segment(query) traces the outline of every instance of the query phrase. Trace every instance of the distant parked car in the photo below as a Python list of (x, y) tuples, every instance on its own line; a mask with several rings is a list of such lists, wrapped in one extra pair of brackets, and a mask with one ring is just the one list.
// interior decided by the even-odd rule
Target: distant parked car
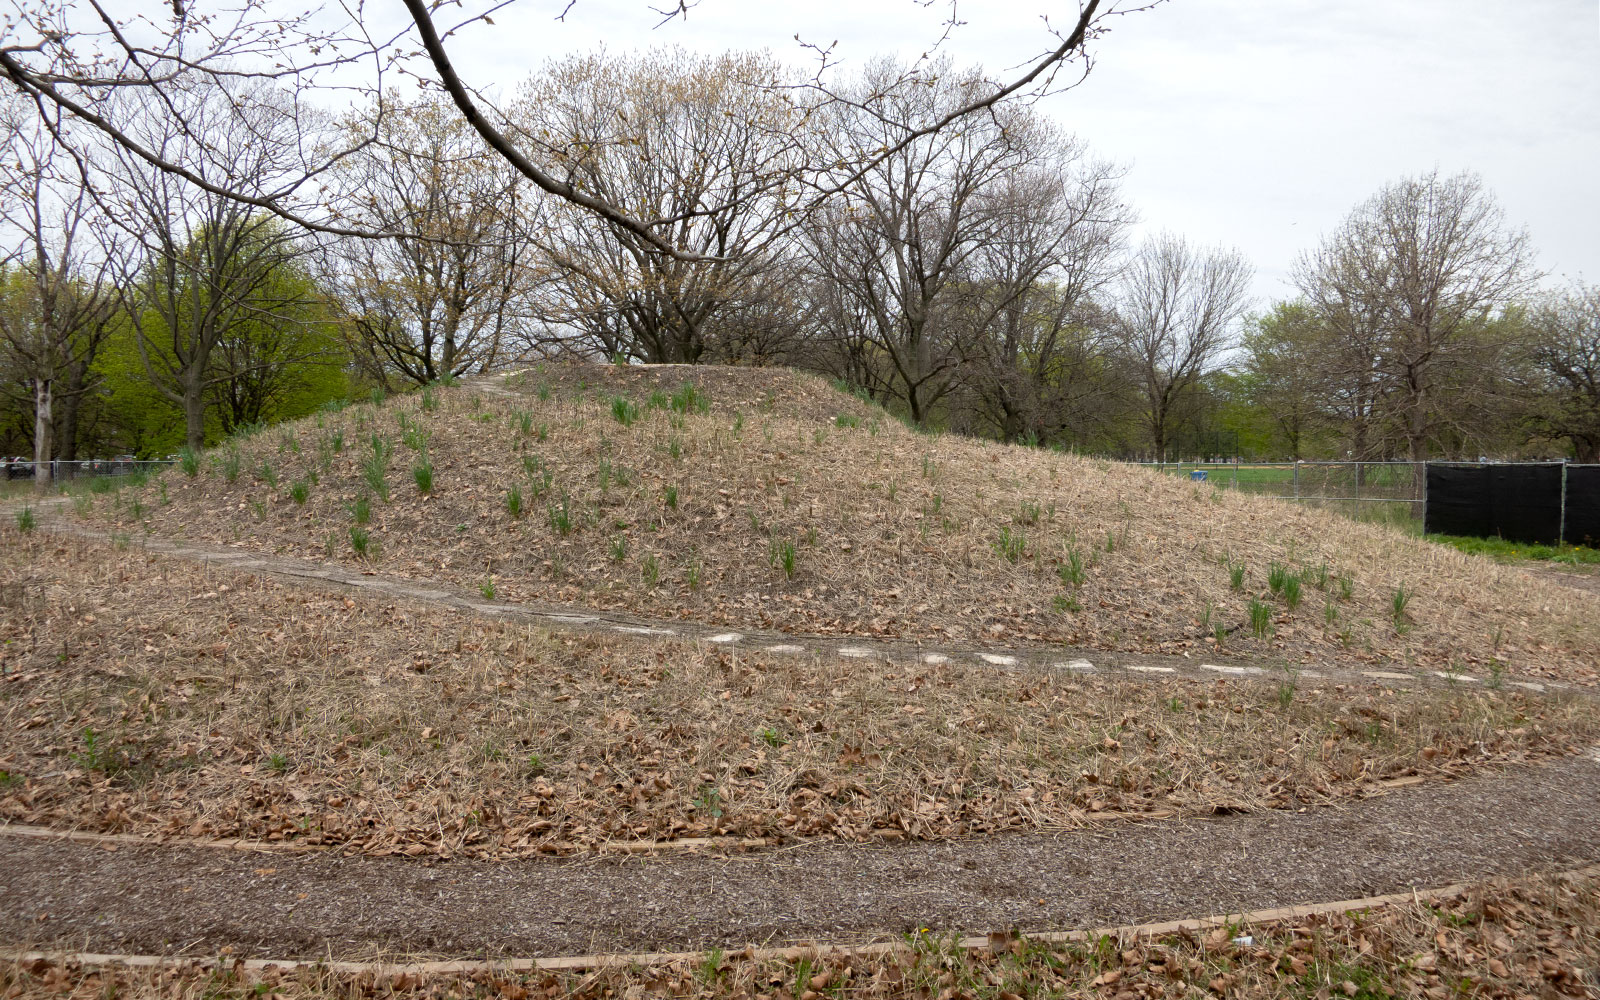
[(33, 472), (31, 459), (21, 456), (4, 459), (5, 473), (7, 479), (26, 479), (32, 477)]

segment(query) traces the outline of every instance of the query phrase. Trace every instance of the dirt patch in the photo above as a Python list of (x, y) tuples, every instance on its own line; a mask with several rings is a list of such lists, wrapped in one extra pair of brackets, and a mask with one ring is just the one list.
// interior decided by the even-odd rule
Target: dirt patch
[[(194, 479), (173, 468), (145, 489), (81, 501), (85, 515), (117, 532), (197, 539), (359, 564), (377, 560), (387, 572), (440, 578), (508, 600), (570, 604), (795, 633), (913, 638), (936, 642), (1049, 643), (1126, 652), (1223, 654), (1269, 662), (1373, 664), (1400, 660), (1433, 669), (1489, 667), (1591, 684), (1600, 660), (1600, 598), (1333, 515), (1174, 480), (1135, 467), (965, 439), (919, 435), (812, 376), (736, 369), (649, 371), (592, 366), (525, 374), (500, 386), (436, 390), (285, 425), (209, 453)], [(707, 405), (673, 399), (691, 377)]]
[(1585, 696), (1454, 686), (1400, 691), (1293, 677), (1212, 683), (1149, 674), (1136, 681), (1030, 668), (1000, 670), (976, 661), (922, 664), (770, 654), (698, 643), (551, 632), (433, 606), (356, 596), (76, 539), (8, 533), (0, 563), (0, 818), (91, 830), (288, 840), (373, 853), (515, 855), (577, 844), (715, 835), (764, 838), (939, 839), (999, 831), (1071, 828), (1102, 812), (1160, 815), (1300, 807), (1373, 795), (1391, 778), (1461, 776), (1491, 765), (1565, 754), (1600, 739), (1600, 720)]
[(1113, 838), (1094, 831), (890, 846), (814, 845), (742, 855), (598, 860), (427, 863), (391, 858), (250, 855), (156, 847), (115, 850), (0, 836), (0, 937), (19, 946), (64, 944), (81, 950), (278, 957), (496, 956), (741, 948), (749, 943), (866, 942), (926, 930), (936, 934), (1127, 924), (1376, 894), (1500, 875), (1569, 869), (1600, 859), (1600, 763), (1576, 758), (1332, 808), (1123, 826)]
[(1600, 596), (1600, 567), (1581, 567), (1557, 566), (1530, 562), (1517, 566), (1533, 578), (1542, 581)]

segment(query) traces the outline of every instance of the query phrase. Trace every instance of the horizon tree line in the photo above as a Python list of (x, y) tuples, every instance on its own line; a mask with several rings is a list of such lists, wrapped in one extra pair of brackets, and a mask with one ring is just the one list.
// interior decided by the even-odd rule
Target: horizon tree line
[[(626, 58), (595, 55), (557, 60), (529, 79), (504, 109), (504, 128), (544, 174), (650, 219), (681, 254), (663, 254), (650, 238), (532, 185), (438, 97), (385, 94), (341, 118), (313, 115), (268, 84), (200, 80), (180, 92), (182, 115), (138, 115), (137, 142), (232, 194), (210, 190), (110, 143), (63, 144), (13, 103), (6, 119), (7, 254), (0, 275), (0, 450), (63, 458), (102, 448), (150, 453), (195, 446), (256, 422), (298, 415), (333, 396), (419, 385), (552, 356), (640, 363), (784, 364), (829, 375), (917, 425), (1128, 457), (1219, 454), (1228, 449), (1281, 458), (1567, 455), (1600, 462), (1600, 288), (1541, 293), (1529, 243), (1474, 175), (1404, 177), (1375, 193), (1295, 264), (1296, 298), (1249, 314), (1252, 266), (1238, 250), (1160, 231), (1134, 243), (1137, 214), (1120, 192), (1124, 172), (1025, 104), (1007, 103), (904, 142), (900, 122), (941, 120), (983, 98), (986, 78), (942, 62), (920, 86), (902, 87), (908, 68), (879, 59), (820, 109), (793, 101), (794, 73), (768, 55), (664, 50)], [(235, 196), (240, 187), (264, 197), (300, 181), (306, 147), (324, 140), (353, 147), (319, 177), (330, 220), (363, 236), (307, 230)]]

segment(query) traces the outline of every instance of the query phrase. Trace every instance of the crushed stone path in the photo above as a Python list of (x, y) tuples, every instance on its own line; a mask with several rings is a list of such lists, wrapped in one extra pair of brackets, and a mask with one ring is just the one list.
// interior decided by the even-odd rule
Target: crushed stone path
[(521, 957), (802, 943), (859, 944), (921, 928), (942, 932), (1031, 931), (1141, 922), (1352, 898), (1496, 876), (1563, 870), (1600, 860), (1600, 759), (1575, 757), (1329, 808), (1119, 826), (1113, 835), (1100, 830), (886, 846), (816, 844), (749, 854), (433, 863), (396, 858), (252, 855), (155, 845), (112, 850), (74, 842), (0, 836), (0, 940), (12, 946), (155, 954), (221, 954), (268, 958)]
[[(1538, 693), (1556, 689), (1589, 693), (1592, 689), (1541, 677), (1487, 677), (1464, 672), (1424, 671), (1386, 665), (1363, 670), (1319, 664), (1271, 670), (1239, 660), (1123, 653), (1059, 646), (1007, 646), (933, 645), (923, 642), (731, 629), (690, 621), (651, 619), (574, 605), (492, 602), (447, 582), (393, 575), (343, 564), (264, 554), (245, 548), (146, 536), (132, 544), (161, 555), (332, 588), (348, 588), (449, 607), (469, 613), (569, 632), (605, 632), (649, 638), (695, 641), (780, 655), (917, 662), (933, 667), (960, 661), (1002, 669), (1043, 670), (1120, 676), (1125, 678), (1186, 676), (1192, 679), (1242, 681), (1298, 678), (1344, 684), (1402, 688), (1499, 684)], [(101, 542), (114, 541), (111, 534), (90, 529), (59, 516), (65, 500), (40, 503), (40, 529)]]

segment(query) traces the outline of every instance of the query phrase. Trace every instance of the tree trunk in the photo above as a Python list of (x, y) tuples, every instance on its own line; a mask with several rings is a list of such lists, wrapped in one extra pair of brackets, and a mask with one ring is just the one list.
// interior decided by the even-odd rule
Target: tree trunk
[(184, 373), (183, 398), (183, 406), (185, 418), (186, 445), (197, 453), (203, 448), (205, 433), (204, 424), (205, 408), (203, 370), (198, 366), (194, 366)]
[(35, 488), (41, 492), (47, 490), (52, 480), (51, 466), (53, 438), (52, 399), (52, 384), (50, 379), (39, 378), (35, 380), (34, 472)]
[(88, 366), (86, 361), (79, 361), (68, 366), (66, 395), (60, 400), (60, 417), (56, 440), (57, 456), (64, 461), (75, 461), (77, 457), (81, 407)]

